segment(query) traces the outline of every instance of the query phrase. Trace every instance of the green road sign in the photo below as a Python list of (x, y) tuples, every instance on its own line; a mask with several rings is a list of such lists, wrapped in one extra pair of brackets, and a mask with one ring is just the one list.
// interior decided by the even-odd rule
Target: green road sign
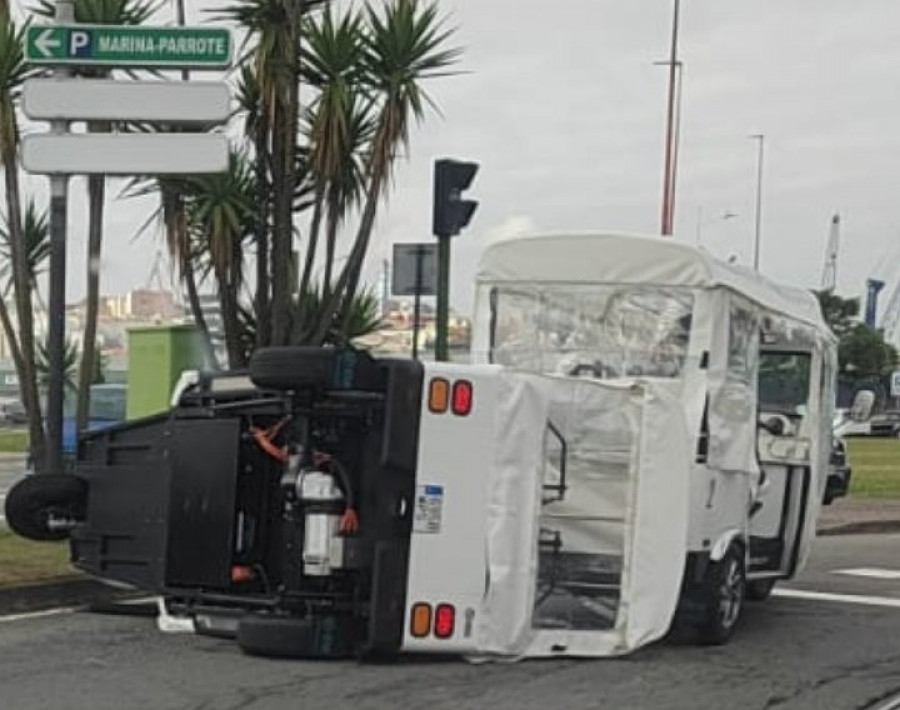
[(25, 55), (28, 62), (41, 65), (96, 66), (215, 69), (226, 68), (231, 64), (232, 48), (231, 31), (223, 28), (201, 28), (77, 25), (38, 25), (27, 28)]

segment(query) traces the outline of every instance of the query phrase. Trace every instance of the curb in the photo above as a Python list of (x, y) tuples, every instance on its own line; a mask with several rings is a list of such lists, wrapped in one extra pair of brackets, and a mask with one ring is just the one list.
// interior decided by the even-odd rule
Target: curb
[(817, 530), (817, 536), (831, 536), (861, 534), (878, 534), (895, 533), (900, 532), (900, 520), (869, 520), (844, 523)]

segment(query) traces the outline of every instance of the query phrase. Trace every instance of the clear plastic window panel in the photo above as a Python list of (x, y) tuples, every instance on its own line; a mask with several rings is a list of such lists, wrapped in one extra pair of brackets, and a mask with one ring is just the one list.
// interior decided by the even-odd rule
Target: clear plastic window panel
[(543, 284), (529, 287), (496, 287), (492, 292), (492, 361), (514, 369), (537, 373), (610, 378), (642, 376), (648, 377), (677, 378), (682, 374), (687, 355), (694, 299), (692, 291), (687, 289), (634, 285), (614, 286)]
[(756, 310), (748, 304), (744, 305), (739, 299), (732, 296), (730, 308), (728, 357), (727, 364), (727, 378), (729, 382), (739, 383), (752, 388), (754, 384), (759, 351), (758, 342), (759, 317)]
[(616, 398), (605, 400), (587, 388), (579, 389), (577, 383), (562, 381), (557, 384), (559, 396), (551, 412), (551, 422), (545, 436), (544, 484), (538, 546), (538, 577), (532, 626), (543, 629), (608, 630), (615, 626), (621, 595), (621, 579), (625, 540), (625, 519), (629, 504), (630, 476), (637, 443), (633, 423)]

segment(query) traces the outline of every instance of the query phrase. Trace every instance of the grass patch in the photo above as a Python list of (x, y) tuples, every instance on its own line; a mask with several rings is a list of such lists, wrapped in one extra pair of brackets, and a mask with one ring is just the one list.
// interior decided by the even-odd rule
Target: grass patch
[(28, 433), (26, 430), (8, 429), (0, 429), (0, 452), (13, 453), (25, 453), (28, 449)]
[(2, 530), (0, 534), (0, 587), (37, 583), (67, 578), (77, 575), (69, 563), (69, 547), (67, 542), (35, 542), (24, 539), (7, 530)]
[(865, 437), (852, 437), (847, 439), (849, 465), (852, 469), (850, 495), (860, 498), (900, 498), (900, 439)]

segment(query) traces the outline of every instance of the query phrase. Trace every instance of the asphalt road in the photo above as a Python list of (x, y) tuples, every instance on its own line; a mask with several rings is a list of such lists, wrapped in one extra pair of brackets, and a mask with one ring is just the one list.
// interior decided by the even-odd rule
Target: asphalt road
[(409, 708), (434, 710), (466, 708), (515, 709), (626, 708), (631, 710), (721, 708), (879, 709), (900, 689), (900, 580), (835, 574), (836, 570), (866, 567), (883, 576), (900, 569), (900, 535), (828, 538), (819, 541), (808, 573), (790, 588), (802, 593), (867, 595), (869, 604), (852, 603), (856, 596), (835, 601), (777, 597), (749, 608), (737, 637), (727, 647), (699, 648), (665, 641), (623, 660), (577, 661), (533, 661), (514, 664), (473, 665), (459, 660), (408, 659), (386, 665), (361, 665), (349, 662), (284, 662), (245, 657), (232, 642), (190, 635), (162, 635), (151, 619), (79, 613), (0, 621), (0, 705), (6, 710), (51, 710), (58, 708), (185, 710), (270, 710), (278, 708)]

